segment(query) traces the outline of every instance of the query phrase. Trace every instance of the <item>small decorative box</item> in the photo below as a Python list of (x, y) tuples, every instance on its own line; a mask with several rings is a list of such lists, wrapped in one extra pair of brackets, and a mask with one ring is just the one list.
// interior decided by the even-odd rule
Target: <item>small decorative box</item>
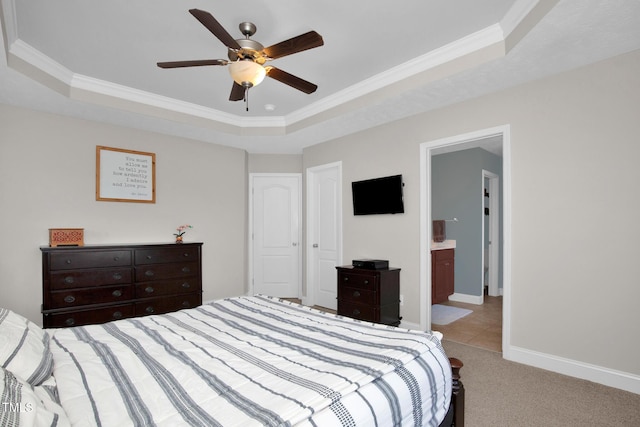
[(49, 243), (50, 247), (65, 246), (84, 246), (84, 228), (53, 228), (49, 230)]

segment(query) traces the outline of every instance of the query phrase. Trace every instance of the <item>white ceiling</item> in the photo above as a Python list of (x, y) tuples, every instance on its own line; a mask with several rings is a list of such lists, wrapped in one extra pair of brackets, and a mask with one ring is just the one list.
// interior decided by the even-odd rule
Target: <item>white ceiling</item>
[[(387, 0), (326, 0), (317, 2), (246, 0), (231, 2), (151, 0), (81, 0), (0, 0), (4, 56), (0, 54), (0, 102), (242, 148), (255, 153), (298, 153), (307, 146), (387, 122), (570, 69), (640, 48), (640, 2), (636, 0), (458, 0), (454, 1), (410, 0), (392, 3)], [(226, 69), (220, 66), (171, 69), (158, 69), (156, 61), (226, 58), (226, 47), (187, 11), (193, 7), (211, 12), (233, 37), (242, 38), (237, 24), (249, 20), (259, 27), (253, 38), (268, 46), (314, 29), (324, 37), (324, 46), (272, 61), (272, 65), (318, 85), (319, 89), (309, 96), (270, 78), (249, 91), (249, 112), (242, 102), (228, 102), (232, 81)], [(268, 103), (276, 106), (273, 112), (264, 109)]]

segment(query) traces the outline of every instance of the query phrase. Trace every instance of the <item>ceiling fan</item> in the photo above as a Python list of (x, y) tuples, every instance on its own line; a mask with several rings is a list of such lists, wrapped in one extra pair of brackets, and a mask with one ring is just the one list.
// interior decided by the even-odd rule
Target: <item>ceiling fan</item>
[(210, 13), (199, 9), (191, 9), (188, 11), (228, 48), (228, 59), (215, 59), (162, 62), (156, 64), (161, 68), (174, 68), (216, 65), (229, 66), (229, 72), (234, 80), (229, 99), (231, 101), (244, 100), (248, 112), (248, 89), (257, 85), (267, 76), (308, 94), (316, 91), (318, 86), (275, 67), (263, 65), (268, 61), (324, 45), (322, 37), (316, 31), (311, 31), (265, 48), (262, 44), (249, 38), (256, 32), (256, 26), (249, 22), (243, 22), (238, 26), (245, 39), (234, 39)]

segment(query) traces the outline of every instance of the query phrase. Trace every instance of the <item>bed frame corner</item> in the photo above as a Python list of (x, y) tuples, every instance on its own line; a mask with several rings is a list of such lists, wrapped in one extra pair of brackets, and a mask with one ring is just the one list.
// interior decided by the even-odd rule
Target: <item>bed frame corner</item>
[(453, 426), (458, 427), (464, 427), (465, 396), (465, 391), (464, 386), (460, 378), (460, 369), (465, 365), (459, 359), (451, 357), (449, 359), (452, 370), (452, 404), (454, 409), (453, 418)]

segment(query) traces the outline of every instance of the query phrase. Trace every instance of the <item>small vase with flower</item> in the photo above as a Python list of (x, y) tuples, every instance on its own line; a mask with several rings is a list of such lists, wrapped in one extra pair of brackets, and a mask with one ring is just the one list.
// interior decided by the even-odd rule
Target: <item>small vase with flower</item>
[(183, 236), (186, 232), (189, 229), (193, 228), (193, 226), (186, 224), (178, 226), (177, 229), (177, 233), (173, 233), (176, 238), (175, 244), (182, 244), (183, 242)]

